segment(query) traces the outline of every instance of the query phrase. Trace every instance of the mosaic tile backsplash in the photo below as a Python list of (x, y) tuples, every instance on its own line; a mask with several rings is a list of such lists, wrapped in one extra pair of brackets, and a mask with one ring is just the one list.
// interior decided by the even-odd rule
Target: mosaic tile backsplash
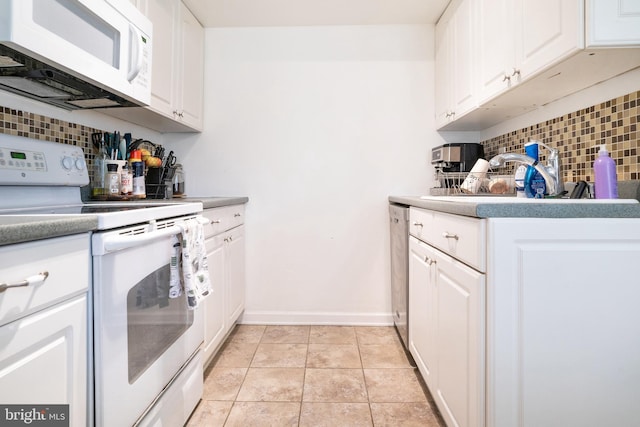
[(96, 153), (91, 142), (91, 134), (95, 132), (105, 132), (102, 130), (89, 127), (82, 125), (27, 112), (0, 106), (0, 133), (2, 133), (67, 144), (82, 147), (89, 170), (90, 170)]
[[(593, 182), (593, 174), (592, 165), (599, 149), (599, 144), (606, 143), (612, 158), (616, 161), (618, 181), (640, 180), (640, 145), (638, 127), (640, 123), (640, 91), (635, 91), (623, 96), (595, 105), (525, 128), (513, 131), (483, 142), (487, 159), (497, 154), (503, 146), (507, 152), (524, 153), (524, 144), (534, 139), (560, 150), (564, 180), (573, 182), (581, 180)], [(79, 146), (83, 149), (89, 168), (95, 156), (90, 137), (91, 133), (104, 131), (82, 125), (27, 112), (0, 106), (0, 132)], [(504, 173), (513, 173), (514, 166), (512, 162), (505, 168)], [(545, 160), (545, 149), (540, 149), (541, 161)]]
[[(565, 182), (575, 182), (582, 180), (593, 183), (593, 162), (597, 156), (600, 144), (605, 143), (617, 166), (617, 176), (619, 181), (640, 180), (640, 145), (638, 127), (640, 123), (640, 90), (629, 94), (555, 118), (523, 129), (519, 129), (486, 141), (482, 141), (487, 159), (499, 153), (500, 147), (505, 147), (507, 152), (524, 153), (524, 144), (532, 140), (538, 140), (552, 147), (559, 149), (562, 163), (562, 171)], [(546, 160), (545, 149), (540, 148), (540, 158), (542, 162)], [(512, 162), (504, 170), (508, 173), (512, 173), (515, 166)]]

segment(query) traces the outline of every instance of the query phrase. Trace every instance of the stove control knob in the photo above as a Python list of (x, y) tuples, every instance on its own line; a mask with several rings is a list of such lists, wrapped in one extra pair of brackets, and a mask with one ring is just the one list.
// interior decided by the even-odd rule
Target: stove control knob
[(77, 158), (75, 161), (75, 166), (77, 170), (81, 171), (85, 169), (86, 165), (84, 158)]
[(66, 156), (64, 157), (63, 157), (61, 162), (62, 166), (65, 170), (71, 170), (71, 169), (73, 166), (74, 162), (72, 158), (67, 156)]

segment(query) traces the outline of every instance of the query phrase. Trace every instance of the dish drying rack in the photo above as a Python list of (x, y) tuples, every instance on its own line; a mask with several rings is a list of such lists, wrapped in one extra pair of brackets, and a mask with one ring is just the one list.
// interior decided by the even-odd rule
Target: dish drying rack
[[(436, 196), (465, 195), (490, 195), (511, 194), (514, 190), (514, 186), (513, 177), (508, 175), (500, 175), (494, 172), (487, 173), (481, 184), (477, 194), (472, 194), (464, 193), (460, 188), (470, 172), (444, 172), (436, 169), (435, 179), (436, 181), (436, 186), (430, 189), (430, 195)], [(497, 194), (493, 193), (489, 190), (489, 183), (496, 178), (504, 179), (507, 183), (508, 189), (507, 193), (501, 193)]]

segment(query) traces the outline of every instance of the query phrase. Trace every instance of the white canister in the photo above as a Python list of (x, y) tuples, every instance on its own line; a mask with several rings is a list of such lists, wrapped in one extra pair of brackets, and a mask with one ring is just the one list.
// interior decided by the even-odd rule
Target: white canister
[(480, 189), (484, 180), (489, 169), (489, 162), (483, 159), (478, 159), (462, 184), (461, 187), (462, 192), (469, 194), (476, 194)]

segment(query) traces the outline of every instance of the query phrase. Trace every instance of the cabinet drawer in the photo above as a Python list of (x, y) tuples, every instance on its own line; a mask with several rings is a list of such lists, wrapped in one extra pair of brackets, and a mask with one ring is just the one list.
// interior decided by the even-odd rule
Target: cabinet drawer
[(90, 262), (89, 247), (89, 233), (42, 240), (0, 247), (0, 283), (18, 283), (29, 277), (45, 272), (49, 274), (43, 282), (21, 287), (9, 288), (0, 294), (0, 325), (5, 324), (68, 298), (73, 295), (88, 291), (89, 284), (89, 266)]
[(228, 206), (217, 208), (205, 209), (202, 215), (209, 220), (209, 224), (205, 225), (205, 238), (213, 236), (230, 229), (238, 226), (244, 223), (244, 213), (245, 207), (242, 203), (237, 205)]
[(416, 208), (410, 208), (410, 222), (409, 226), (410, 234), (421, 240), (434, 246), (455, 258), (460, 260), (482, 272), (486, 271), (486, 254), (485, 235), (486, 223), (484, 219), (473, 218), (469, 217)]

